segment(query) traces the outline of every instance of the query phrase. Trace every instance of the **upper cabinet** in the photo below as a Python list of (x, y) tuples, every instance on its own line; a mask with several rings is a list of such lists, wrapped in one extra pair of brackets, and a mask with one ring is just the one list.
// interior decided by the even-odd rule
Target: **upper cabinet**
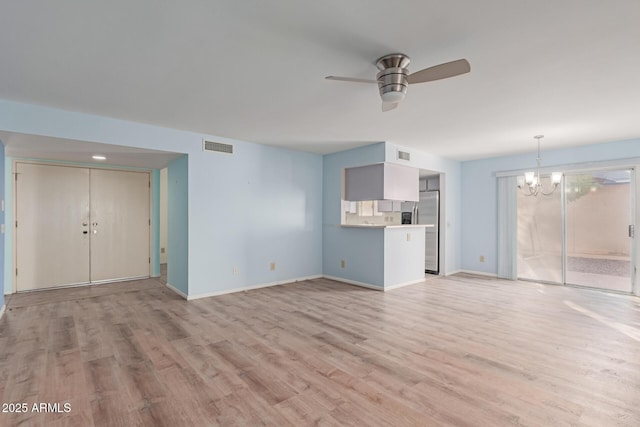
[(419, 169), (391, 163), (380, 163), (364, 166), (349, 168), (345, 168), (345, 201), (384, 200), (419, 201)]

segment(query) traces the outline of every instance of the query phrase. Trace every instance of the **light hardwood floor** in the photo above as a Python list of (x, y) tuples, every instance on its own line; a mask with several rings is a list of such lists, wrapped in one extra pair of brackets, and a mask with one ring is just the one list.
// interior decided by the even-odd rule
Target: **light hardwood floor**
[(639, 298), (579, 289), (456, 275), (382, 293), (321, 279), (186, 302), (155, 280), (33, 293), (10, 296), (6, 313), (0, 322), (0, 392), (3, 403), (71, 403), (70, 413), (0, 414), (0, 425), (90, 426), (95, 425), (203, 426), (212, 425), (330, 425), (583, 426), (640, 426), (640, 302)]

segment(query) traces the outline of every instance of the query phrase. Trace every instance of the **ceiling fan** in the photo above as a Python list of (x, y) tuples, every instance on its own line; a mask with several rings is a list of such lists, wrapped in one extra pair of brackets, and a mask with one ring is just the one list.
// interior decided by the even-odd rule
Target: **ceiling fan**
[(407, 68), (410, 62), (410, 58), (406, 55), (398, 53), (383, 56), (376, 61), (376, 65), (379, 70), (375, 80), (356, 78), (332, 76), (325, 77), (326, 79), (331, 80), (362, 83), (377, 83), (382, 101), (382, 110), (383, 112), (395, 109), (398, 105), (405, 97), (408, 85), (411, 84), (428, 82), (452, 77), (470, 72), (470, 63), (465, 59), (461, 59), (433, 66), (410, 74)]

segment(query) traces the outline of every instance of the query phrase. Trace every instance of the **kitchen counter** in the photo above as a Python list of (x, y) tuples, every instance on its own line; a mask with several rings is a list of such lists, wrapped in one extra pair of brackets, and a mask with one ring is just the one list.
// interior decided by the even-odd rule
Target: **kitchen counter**
[(425, 240), (426, 236), (424, 224), (402, 224), (390, 225), (374, 224), (370, 225), (362, 224), (337, 224), (326, 228), (326, 233), (336, 237), (336, 250), (325, 253), (323, 261), (327, 267), (329, 277), (339, 280), (344, 280), (350, 283), (376, 289), (385, 290), (423, 281), (425, 277)]

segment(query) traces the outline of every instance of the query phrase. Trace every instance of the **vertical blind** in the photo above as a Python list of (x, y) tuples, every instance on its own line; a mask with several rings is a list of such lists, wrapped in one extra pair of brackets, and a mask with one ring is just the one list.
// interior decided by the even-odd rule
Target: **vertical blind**
[(497, 211), (498, 225), (497, 229), (498, 245), (498, 277), (506, 279), (516, 280), (517, 276), (517, 176), (504, 176), (497, 179), (498, 186), (497, 193), (498, 213)]

